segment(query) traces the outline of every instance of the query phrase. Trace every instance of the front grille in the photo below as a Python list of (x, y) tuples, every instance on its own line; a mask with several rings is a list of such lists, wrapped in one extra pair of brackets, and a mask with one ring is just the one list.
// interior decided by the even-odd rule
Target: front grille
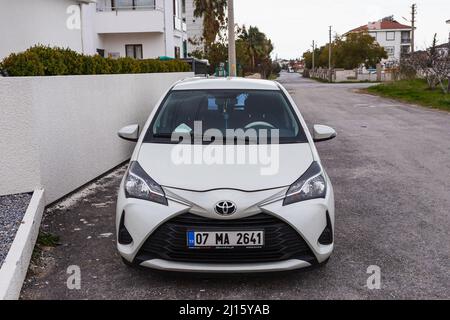
[[(151, 259), (157, 258), (171, 261), (184, 262), (227, 263), (240, 263), (273, 262), (291, 259), (300, 259), (312, 263), (316, 262), (315, 256), (305, 241), (294, 229), (284, 222), (268, 214), (262, 214), (235, 220), (219, 220), (206, 218), (191, 214), (184, 214), (170, 220), (159, 227), (144, 243), (136, 257), (136, 263)], [(193, 249), (187, 247), (186, 233), (191, 230), (219, 231), (230, 230), (236, 231), (245, 230), (265, 230), (265, 245), (259, 248), (243, 248), (239, 247), (223, 249)]]

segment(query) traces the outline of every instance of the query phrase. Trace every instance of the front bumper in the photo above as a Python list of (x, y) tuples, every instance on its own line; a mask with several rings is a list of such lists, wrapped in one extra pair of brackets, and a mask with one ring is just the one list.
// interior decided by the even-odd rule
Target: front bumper
[(177, 262), (170, 261), (159, 259), (150, 259), (139, 264), (141, 266), (164, 271), (204, 273), (233, 273), (237, 272), (244, 273), (273, 272), (277, 272), (294, 270), (309, 267), (312, 265), (305, 261), (294, 259), (276, 262), (260, 263), (229, 264), (211, 264), (199, 263)]
[[(331, 228), (334, 232), (334, 205), (333, 190), (329, 180), (326, 199), (315, 199), (286, 206), (282, 206), (282, 200), (277, 199), (274, 195), (286, 193), (286, 188), (253, 193), (231, 190), (217, 190), (205, 192), (192, 192), (166, 189), (166, 193), (174, 196), (176, 192), (178, 198), (169, 198), (168, 206), (142, 200), (125, 198), (122, 185), (119, 192), (116, 223), (118, 230), (121, 223), (125, 226), (132, 239), (131, 243), (127, 244), (118, 243), (118, 250), (122, 257), (128, 261), (142, 266), (160, 270), (190, 272), (218, 272), (222, 273), (237, 272), (261, 272), (284, 271), (308, 267), (315, 264), (319, 264), (328, 259), (333, 250), (334, 244), (323, 245), (319, 243), (319, 239), (327, 225), (331, 224)], [(205, 262), (201, 261), (177, 261), (154, 256), (143, 259), (140, 252), (150, 237), (164, 224), (178, 217), (189, 213), (193, 213), (204, 218), (220, 220), (231, 220), (236, 221), (262, 213), (276, 218), (288, 225), (302, 238), (309, 248), (314, 259), (290, 258), (279, 261), (260, 261), (253, 263), (249, 261), (242, 263), (235, 260), (231, 263), (227, 263), (220, 261)], [(207, 209), (201, 210), (208, 206), (200, 201), (207, 201), (212, 204), (224, 199), (231, 199), (243, 208), (247, 209), (237, 213), (232, 217), (220, 217)], [(189, 199), (196, 202), (191, 204), (185, 199)], [(256, 202), (250, 206), (251, 201)]]

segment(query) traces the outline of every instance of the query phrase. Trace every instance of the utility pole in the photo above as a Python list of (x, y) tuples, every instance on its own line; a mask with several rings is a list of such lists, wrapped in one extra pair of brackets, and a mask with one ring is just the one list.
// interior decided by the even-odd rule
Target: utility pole
[(331, 66), (332, 48), (332, 26), (329, 26), (329, 61), (328, 65), (329, 81), (331, 84), (332, 80), (332, 73)]
[[(450, 54), (450, 31), (449, 33), (448, 46), (448, 50), (447, 55), (449, 58)], [(450, 73), (448, 76), (448, 92), (450, 92)], [(450, 19), (445, 22), (449, 25), (450, 25)]]
[(312, 69), (314, 72), (315, 66), (315, 42), (313, 39), (312, 46)]
[(237, 76), (236, 67), (236, 57), (235, 36), (235, 32), (234, 9), (234, 0), (228, 0), (228, 41), (229, 41), (228, 46), (228, 56), (229, 72), (229, 76), (231, 77), (235, 77)]
[(411, 9), (411, 16), (412, 14), (411, 22), (412, 26), (411, 43), (411, 53), (414, 53), (415, 51), (415, 29), (417, 10), (417, 6), (416, 4), (412, 4)]
[[(449, 37), (448, 41), (449, 51), (450, 49), (450, 31), (449, 33)], [(446, 21), (446, 24), (449, 24), (450, 26), (450, 19)], [(450, 50), (449, 53), (450, 55)]]

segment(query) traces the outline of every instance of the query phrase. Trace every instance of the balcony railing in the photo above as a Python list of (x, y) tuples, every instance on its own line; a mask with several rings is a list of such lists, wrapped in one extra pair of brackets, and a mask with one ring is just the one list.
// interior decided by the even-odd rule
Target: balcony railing
[(164, 9), (151, 5), (152, 6), (145, 5), (147, 6), (127, 6), (105, 7), (98, 6), (96, 15), (95, 16), (95, 24), (96, 32), (100, 34), (125, 33), (144, 32), (153, 32), (164, 33)]
[(140, 5), (136, 6), (114, 6), (116, 7), (108, 6), (97, 6), (97, 12), (102, 12), (121, 11), (128, 11), (132, 10), (141, 11), (156, 10), (163, 11), (163, 8), (155, 5), (146, 5), (138, 6)]
[(184, 31), (182, 30), (183, 26), (183, 22), (182, 19), (176, 16), (174, 16), (174, 29), (180, 31)]
[(411, 43), (411, 39), (409, 38), (402, 38), (401, 41), (402, 44), (407, 44)]

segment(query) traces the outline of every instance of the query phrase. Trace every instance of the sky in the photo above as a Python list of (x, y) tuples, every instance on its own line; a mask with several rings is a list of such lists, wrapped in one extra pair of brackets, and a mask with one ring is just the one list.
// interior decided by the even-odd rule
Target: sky
[(424, 49), (432, 43), (433, 35), (437, 33), (439, 43), (447, 42), (450, 26), (445, 23), (450, 19), (450, 0), (351, 0), (243, 0), (234, 0), (236, 23), (256, 26), (271, 39), (275, 47), (273, 57), (286, 58), (300, 58), (304, 52), (312, 47), (312, 39), (320, 46), (328, 42), (328, 27), (332, 25), (333, 33), (342, 34), (352, 29), (387, 16), (394, 15), (395, 19), (401, 23), (410, 24), (402, 18), (411, 19), (411, 4), (417, 3), (417, 13), (416, 49)]

